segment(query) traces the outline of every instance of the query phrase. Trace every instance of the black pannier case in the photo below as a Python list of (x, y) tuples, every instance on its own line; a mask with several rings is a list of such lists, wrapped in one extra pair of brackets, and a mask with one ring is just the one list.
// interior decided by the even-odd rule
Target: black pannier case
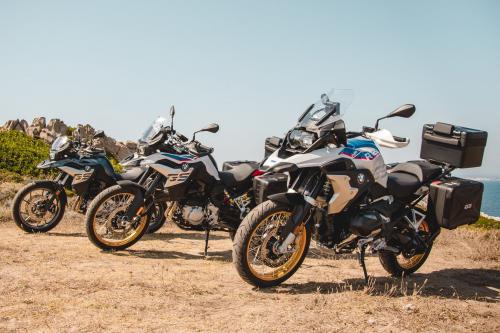
[(277, 173), (275, 174), (264, 175), (254, 178), (253, 183), (254, 193), (256, 204), (259, 204), (267, 200), (268, 196), (274, 194), (286, 192), (288, 191), (287, 182), (288, 184), (288, 175), (284, 174)]
[(430, 198), (429, 208), (434, 210), (437, 223), (442, 227), (448, 229), (454, 229), (462, 225), (473, 224), (479, 219), (484, 185), (476, 181), (458, 178), (450, 178), (440, 182), (430, 184), (429, 200)]
[(487, 139), (487, 132), (438, 122), (439, 123), (424, 125), (422, 136), (421, 152), (420, 157), (424, 159), (445, 163), (457, 168), (468, 168), (481, 166), (485, 147)]
[(265, 143), (265, 158), (267, 158), (269, 156), (274, 152), (281, 146), (283, 139), (279, 138), (280, 137), (272, 136), (274, 137), (270, 137), (266, 138)]

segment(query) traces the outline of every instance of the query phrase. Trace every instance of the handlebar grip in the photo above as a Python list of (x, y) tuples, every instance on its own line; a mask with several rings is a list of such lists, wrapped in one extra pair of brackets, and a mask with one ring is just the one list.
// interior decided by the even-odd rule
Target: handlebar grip
[(406, 142), (407, 140), (407, 138), (400, 137), (396, 136), (393, 136), (394, 140), (398, 142)]

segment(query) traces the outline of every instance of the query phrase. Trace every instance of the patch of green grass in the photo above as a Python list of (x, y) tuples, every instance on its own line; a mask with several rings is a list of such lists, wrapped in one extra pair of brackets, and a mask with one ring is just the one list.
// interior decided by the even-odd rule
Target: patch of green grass
[(49, 145), (41, 140), (32, 138), (22, 132), (14, 131), (2, 131), (0, 134), (0, 168), (3, 172), (3, 176), (13, 177), (13, 173), (21, 177), (25, 176), (30, 177), (36, 177), (47, 173), (43, 170), (41, 170), (36, 167), (38, 163), (49, 157)]
[(483, 229), (486, 230), (499, 230), (500, 228), (500, 221), (498, 221), (481, 216), (478, 221), (474, 224), (470, 225), (471, 228)]

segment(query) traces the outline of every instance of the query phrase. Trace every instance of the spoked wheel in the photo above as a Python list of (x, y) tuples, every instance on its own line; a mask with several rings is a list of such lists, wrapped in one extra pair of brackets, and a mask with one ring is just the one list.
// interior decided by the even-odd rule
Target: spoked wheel
[(155, 204), (154, 202), (154, 207), (150, 217), (150, 222), (148, 228), (146, 232), (147, 234), (153, 233), (157, 231), (165, 224), (166, 220), (165, 214), (166, 212), (167, 207), (166, 203), (160, 202), (156, 202)]
[[(419, 269), (424, 264), (430, 253), (433, 245), (431, 243), (423, 253), (403, 252), (398, 255), (392, 253), (384, 252), (379, 252), (379, 259), (384, 269), (393, 276), (398, 277), (410, 275)], [(419, 227), (419, 234), (426, 240), (430, 235), (430, 229), (428, 223), (424, 219)]]
[(149, 216), (137, 216), (132, 219), (127, 219), (126, 214), (127, 210), (135, 197), (134, 192), (118, 185), (107, 189), (99, 194), (92, 202), (86, 214), (86, 223), (87, 235), (94, 245), (104, 250), (122, 250), (134, 244), (140, 239), (147, 229), (149, 224)]
[(55, 184), (47, 181), (48, 182), (40, 182), (29, 184), (20, 190), (15, 196), (12, 207), (12, 217), (18, 227), (27, 232), (33, 233), (38, 232), (46, 232), (54, 228), (61, 220), (64, 214), (66, 204), (62, 201)]
[(311, 235), (309, 227), (302, 227), (298, 234), (285, 253), (281, 253), (277, 250), (280, 244), (279, 228), (284, 225), (292, 214), (291, 207), (270, 201), (266, 201), (251, 211), (243, 221), (236, 234), (233, 246), (233, 261), (240, 275), (246, 282), (259, 287), (269, 287), (278, 285), (291, 277), (300, 266), (305, 258), (309, 247)]

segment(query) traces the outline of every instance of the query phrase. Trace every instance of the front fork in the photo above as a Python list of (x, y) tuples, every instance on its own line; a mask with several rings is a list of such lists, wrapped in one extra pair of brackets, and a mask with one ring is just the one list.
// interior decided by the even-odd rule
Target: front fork
[[(60, 172), (54, 179), (53, 181), (58, 185), (55, 190), (55, 191), (51, 193), (50, 197), (48, 197), (44, 207), (46, 210), (50, 210), (52, 208), (54, 200), (57, 197), (61, 199), (67, 194), (60, 194), (64, 191), (67, 184), (70, 179), (70, 175), (63, 172)], [(59, 200), (64, 204), (65, 204), (64, 200)]]
[(295, 204), (292, 214), (285, 224), (281, 227), (280, 231), (283, 241), (278, 248), (279, 253), (284, 253), (288, 250), (288, 246), (293, 243), (296, 237), (300, 232), (302, 226), (308, 222), (311, 216), (310, 211), (311, 213), (312, 208), (316, 206), (316, 201), (315, 199), (319, 193), (323, 185), (322, 178), (321, 176), (311, 187), (310, 189), (304, 189), (301, 200)]

